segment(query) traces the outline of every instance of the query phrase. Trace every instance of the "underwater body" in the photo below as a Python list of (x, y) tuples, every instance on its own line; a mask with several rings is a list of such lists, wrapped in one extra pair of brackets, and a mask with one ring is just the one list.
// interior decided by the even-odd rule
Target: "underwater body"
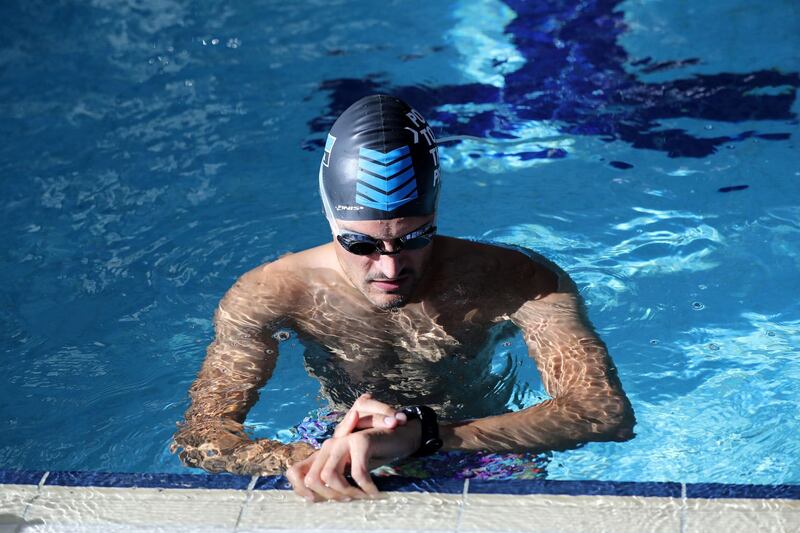
[[(637, 415), (637, 438), (624, 444), (593, 443), (569, 452), (555, 452), (546, 470), (550, 479), (789, 483), (800, 479), (796, 458), (800, 310), (795, 300), (800, 239), (796, 154), (798, 61), (795, 56), (798, 22), (778, 5), (756, 6), (733, 0), (689, 7), (689, 22), (679, 27), (684, 7), (662, 2), (505, 2), (389, 3), (380, 13), (361, 2), (344, 3), (320, 16), (306, 5), (145, 2), (54, 3), (51, 7), (8, 1), (0, 9), (11, 25), (2, 48), (2, 191), (4, 226), (2, 317), (6, 330), (2, 368), (9, 380), (0, 395), (0, 457), (4, 468), (162, 472), (187, 471), (167, 449), (213, 330), (210, 319), (219, 300), (238, 275), (264, 262), (330, 239), (315, 187), (325, 134), (339, 112), (365, 93), (386, 92), (405, 98), (430, 121), (442, 145), (443, 185), (439, 226), (443, 234), (528, 247), (554, 260), (576, 279), (595, 327), (607, 344)], [(288, 331), (275, 373), (246, 422), (253, 435), (289, 439), (292, 426), (325, 403), (305, 364), (319, 357)], [(503, 338), (486, 357), (510, 409), (522, 408), (546, 398), (521, 338)]]

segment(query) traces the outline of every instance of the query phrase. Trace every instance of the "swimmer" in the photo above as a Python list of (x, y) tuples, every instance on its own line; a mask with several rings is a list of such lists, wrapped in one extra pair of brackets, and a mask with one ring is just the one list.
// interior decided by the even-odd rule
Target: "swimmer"
[[(243, 275), (223, 297), (215, 314), (215, 336), (195, 382), (190, 389), (191, 403), (172, 445), (186, 465), (216, 472), (255, 475), (285, 474), (297, 494), (311, 501), (361, 499), (378, 495), (370, 470), (404, 458), (459, 451), (521, 453), (569, 449), (590, 441), (624, 441), (633, 437), (634, 415), (605, 346), (590, 326), (573, 282), (561, 269), (532, 252), (438, 235), (436, 219), (441, 183), (437, 144), (431, 129), (419, 113), (398, 98), (375, 94), (357, 101), (338, 118), (327, 137), (318, 177), (323, 206), (332, 234), (331, 242), (262, 265)], [(346, 413), (320, 447), (301, 441), (287, 444), (267, 439), (252, 439), (244, 432), (244, 419), (276, 366), (280, 340), (286, 329), (294, 330), (305, 349), (305, 368), (318, 380), (332, 412)], [(520, 330), (551, 399), (520, 411), (507, 412), (510, 389), (489, 368), (494, 345)]]

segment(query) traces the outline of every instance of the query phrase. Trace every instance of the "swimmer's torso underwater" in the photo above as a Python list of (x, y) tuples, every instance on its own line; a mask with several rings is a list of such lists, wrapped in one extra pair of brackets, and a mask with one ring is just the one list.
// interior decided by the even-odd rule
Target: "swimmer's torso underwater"
[[(533, 465), (537, 452), (574, 447), (591, 440), (627, 440), (633, 437), (634, 415), (605, 346), (591, 328), (574, 285), (561, 269), (532, 252), (435, 235), (440, 179), (436, 139), (423, 117), (400, 99), (377, 94), (357, 101), (337, 119), (327, 139), (319, 173), (320, 192), (334, 242), (289, 255), (245, 273), (222, 299), (215, 315), (216, 336), (190, 392), (192, 401), (173, 443), (186, 465), (241, 474), (285, 474), (297, 494), (311, 501), (373, 497), (377, 492), (368, 470), (404, 459), (456, 453), (522, 453), (516, 460)], [(292, 328), (305, 347), (305, 365), (310, 375), (318, 379), (331, 414), (338, 412), (322, 442), (312, 439), (283, 443), (266, 439), (252, 440), (244, 431), (243, 421), (277, 364), (280, 329)], [(496, 343), (520, 331), (551, 399), (512, 413), (507, 406), (514, 381), (492, 372), (491, 361)], [(492, 462), (502, 471), (508, 461), (501, 457)], [(350, 472), (354, 486), (342, 476)]]
[[(492, 287), (486, 283), (487, 273), (498, 273), (507, 280), (527, 274), (510, 250), (506, 259), (490, 254), (465, 253), (464, 242), (439, 236), (433, 253), (452, 257), (433, 258), (436, 269), (427, 273), (425, 293), (433, 296), (376, 313), (355, 290), (340, 290), (347, 283), (332, 270), (312, 269), (301, 283), (307, 285), (297, 304), (301, 311), (284, 324), (295, 330), (306, 348), (305, 361), (308, 372), (320, 381), (323, 395), (334, 410), (346, 410), (364, 391), (390, 405), (424, 404), (435, 407), (443, 419), (475, 418), (504, 412), (514, 384), (507, 376), (492, 373), (490, 364), (496, 345), (519, 331), (508, 318), (530, 295), (509, 293), (509, 285)], [(515, 285), (528, 292), (532, 286), (529, 279), (520, 279)], [(458, 278), (450, 271), (458, 269)]]

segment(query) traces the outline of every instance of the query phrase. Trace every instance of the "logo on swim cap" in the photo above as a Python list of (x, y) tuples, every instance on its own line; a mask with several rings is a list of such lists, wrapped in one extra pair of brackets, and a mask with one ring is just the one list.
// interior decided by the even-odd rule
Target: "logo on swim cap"
[(331, 153), (336, 139), (332, 134), (328, 134), (324, 150), (323, 158), (322, 163), (325, 167), (329, 167)]
[(409, 146), (403, 146), (385, 153), (363, 147), (359, 148), (359, 166), (356, 189), (356, 203), (364, 206), (383, 211), (392, 211), (418, 197), (417, 184), (414, 178), (414, 171)]

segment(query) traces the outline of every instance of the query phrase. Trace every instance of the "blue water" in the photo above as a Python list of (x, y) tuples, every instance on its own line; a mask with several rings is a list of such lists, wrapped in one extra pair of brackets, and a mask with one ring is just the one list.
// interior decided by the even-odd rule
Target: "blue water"
[[(578, 283), (597, 331), (606, 340), (637, 415), (636, 439), (625, 443), (596, 443), (553, 455), (547, 474), (552, 479), (652, 480), (769, 483), (800, 483), (800, 304), (800, 167), (797, 156), (800, 16), (794, 3), (715, 0), (702, 5), (663, 1), (503, 2), (496, 0), (437, 2), (252, 2), (244, 6), (220, 2), (96, 0), (92, 2), (3, 2), (0, 14), (7, 23), (0, 46), (0, 190), (2, 237), (0, 440), (0, 468), (158, 472), (186, 471), (166, 448), (188, 402), (187, 392), (213, 335), (211, 316), (218, 300), (239, 274), (265, 261), (330, 239), (315, 187), (323, 135), (341, 109), (364, 94), (383, 90), (406, 98), (429, 119), (442, 143), (443, 181), (440, 226), (445, 234), (519, 244), (538, 250), (563, 266)], [(248, 419), (254, 434), (280, 437), (320, 402), (317, 383), (303, 370), (303, 349), (292, 337), (283, 343), (277, 370)], [(516, 409), (542, 398), (541, 383), (520, 339), (496, 349), (495, 365), (517, 368)]]

